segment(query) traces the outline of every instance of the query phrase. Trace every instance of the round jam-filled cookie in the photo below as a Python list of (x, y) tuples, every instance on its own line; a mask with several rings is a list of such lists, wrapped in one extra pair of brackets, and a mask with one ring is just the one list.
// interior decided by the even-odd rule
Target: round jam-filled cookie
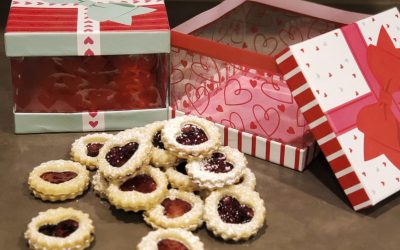
[(186, 166), (187, 172), (191, 179), (202, 188), (213, 189), (223, 187), (227, 185), (231, 185), (240, 180), (247, 165), (247, 161), (243, 153), (240, 152), (236, 149), (229, 147), (220, 147), (217, 151), (213, 152), (210, 156), (200, 160), (191, 160)]
[(71, 152), (71, 156), (72, 160), (79, 162), (84, 165), (91, 170), (97, 169), (98, 165), (98, 157), (100, 150), (103, 146), (106, 141), (113, 137), (112, 135), (104, 133), (97, 133), (95, 134), (89, 134), (78, 139), (72, 144)]
[(247, 167), (247, 168), (244, 169), (243, 175), (239, 180), (234, 183), (235, 186), (242, 186), (252, 189), (250, 190), (255, 190), (256, 184), (256, 178), (254, 174), (251, 170), (251, 169)]
[(43, 200), (52, 201), (61, 201), (74, 198), (82, 194), (87, 188), (90, 181), (89, 172), (86, 167), (77, 162), (62, 160), (55, 160), (53, 161), (45, 162), (33, 169), (29, 175), (28, 182), (29, 187), (35, 196)]
[(215, 124), (205, 119), (193, 116), (183, 116), (168, 121), (165, 125), (161, 133), (161, 139), (166, 149), (173, 152), (175, 154), (180, 158), (202, 158), (209, 155), (219, 147), (220, 143), (220, 138), (221, 136), (219, 131)]
[(233, 240), (235, 241), (247, 239), (256, 234), (259, 229), (264, 225), (266, 210), (263, 202), (258, 193), (248, 188), (237, 186), (231, 186), (213, 192), (205, 200), (204, 218), (207, 228), (212, 231), (214, 235), (219, 236), (225, 240)]
[(195, 191), (200, 189), (197, 184), (194, 183), (190, 178), (187, 173), (186, 168), (187, 161), (185, 159), (181, 159), (178, 164), (174, 167), (168, 168), (165, 173), (166, 173), (168, 180), (170, 184), (173, 188), (181, 190), (190, 192)]
[(46, 250), (50, 249), (54, 250), (75, 249), (85, 249), (89, 247), (94, 238), (94, 228), (93, 223), (88, 214), (82, 212), (71, 208), (60, 208), (54, 209), (50, 209), (44, 212), (40, 212), (38, 216), (32, 219), (28, 226), (27, 230), (24, 235), (28, 242), (30, 249), (39, 250)]
[(168, 168), (176, 164), (177, 159), (176, 155), (171, 152), (166, 150), (163, 143), (161, 139), (161, 132), (165, 125), (167, 121), (158, 121), (160, 122), (155, 122), (146, 126), (146, 128), (151, 138), (152, 147), (151, 158), (151, 165), (158, 167)]
[(138, 245), (136, 249), (139, 250), (200, 250), (204, 250), (204, 246), (200, 239), (189, 231), (181, 229), (158, 229), (160, 230), (150, 232), (149, 234), (142, 238), (141, 242)]
[(188, 192), (181, 191), (173, 189), (170, 189), (166, 197), (158, 204), (151, 209), (144, 213), (144, 218), (146, 222), (154, 228), (179, 228), (189, 230), (194, 230), (200, 226), (201, 226), (203, 222), (202, 218), (203, 214), (203, 202), (201, 198), (192, 193)]
[(128, 132), (120, 133), (107, 141), (101, 149), (98, 157), (99, 163), (99, 169), (106, 179), (124, 178), (135, 173), (139, 168), (148, 164), (150, 160), (151, 145), (149, 140), (145, 134), (139, 132), (142, 130), (131, 130)]
[(109, 185), (109, 181), (105, 178), (104, 177), (102, 173), (98, 171), (98, 172), (95, 173), (92, 178), (92, 183), (93, 189), (98, 196), (103, 199), (107, 199), (107, 189)]
[(150, 166), (146, 166), (127, 179), (122, 180), (110, 183), (110, 184), (107, 190), (107, 195), (109, 202), (118, 208), (127, 211), (133, 211), (135, 212), (143, 210), (149, 210), (163, 199), (167, 192), (168, 181), (164, 173), (157, 168), (154, 168)]

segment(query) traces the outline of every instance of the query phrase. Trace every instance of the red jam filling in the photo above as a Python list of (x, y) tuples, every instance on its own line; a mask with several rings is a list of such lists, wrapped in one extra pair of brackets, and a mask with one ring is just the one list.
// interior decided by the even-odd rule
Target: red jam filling
[(183, 200), (176, 198), (178, 199), (173, 199), (167, 198), (163, 200), (164, 201), (160, 204), (164, 207), (164, 215), (165, 215), (169, 218), (174, 218), (179, 217), (188, 212), (192, 209), (192, 208), (191, 204)]
[(99, 143), (90, 143), (86, 145), (87, 151), (87, 156), (93, 157), (97, 157), (101, 148), (103, 147), (103, 144)]
[(133, 155), (137, 150), (139, 146), (139, 144), (135, 142), (131, 142), (121, 147), (113, 147), (106, 155), (106, 159), (109, 164), (114, 167), (120, 167), (124, 165)]
[(70, 171), (57, 172), (49, 171), (50, 172), (46, 172), (41, 175), (40, 174), (40, 178), (46, 181), (54, 184), (58, 184), (63, 183), (75, 178), (77, 175), (77, 173)]
[(175, 170), (182, 174), (187, 175), (186, 167), (187, 161), (185, 160), (183, 161), (182, 161), (177, 165), (175, 169), (177, 169)]
[(152, 140), (152, 142), (153, 146), (161, 149), (165, 149), (163, 142), (161, 140), (161, 131), (158, 131), (154, 136)]
[(226, 161), (226, 157), (224, 154), (217, 152), (212, 154), (211, 158), (207, 160), (206, 164), (204, 165), (204, 169), (210, 172), (219, 173), (225, 173), (230, 171), (234, 168), (232, 164)]
[(177, 142), (184, 145), (198, 145), (207, 141), (208, 141), (208, 138), (204, 130), (192, 124), (185, 124), (181, 129), (181, 133), (176, 139)]
[(254, 213), (253, 209), (245, 205), (240, 204), (240, 202), (236, 199), (230, 196), (225, 196), (219, 201), (218, 206), (218, 212), (221, 219), (226, 223), (237, 224), (241, 224), (248, 223), (253, 218), (254, 214)]
[(71, 219), (69, 219), (67, 220), (62, 221), (55, 225), (51, 224), (40, 226), (38, 230), (39, 232), (48, 236), (65, 238), (77, 230), (80, 224), (76, 221)]
[(157, 243), (158, 250), (189, 250), (184, 244), (178, 241), (169, 239), (163, 239)]
[(157, 186), (156, 182), (154, 180), (151, 176), (144, 174), (140, 174), (126, 181), (119, 187), (121, 191), (132, 191), (134, 190), (138, 192), (145, 193), (150, 193), (156, 190)]

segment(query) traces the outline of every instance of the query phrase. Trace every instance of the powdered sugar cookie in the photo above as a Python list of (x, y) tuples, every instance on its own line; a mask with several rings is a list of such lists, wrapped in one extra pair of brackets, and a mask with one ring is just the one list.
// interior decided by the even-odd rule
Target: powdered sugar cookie
[(189, 230), (194, 230), (200, 226), (201, 226), (203, 222), (202, 218), (203, 214), (203, 202), (200, 197), (190, 192), (181, 191), (174, 189), (170, 189), (167, 195), (162, 202), (156, 205), (151, 209), (144, 213), (144, 218), (146, 222), (154, 228), (179, 228)]
[(48, 201), (62, 201), (68, 199), (72, 199), (82, 194), (87, 189), (90, 180), (89, 173), (85, 166), (81, 165), (80, 163), (63, 160), (55, 160), (53, 161), (45, 162), (32, 170), (28, 179), (28, 184), (30, 189), (37, 198)]
[(101, 133), (96, 133), (94, 134), (89, 134), (78, 139), (73, 142), (71, 149), (71, 157), (73, 161), (77, 161), (86, 166), (89, 170), (93, 170), (97, 169), (98, 165), (98, 159), (97, 159), (100, 150), (103, 146), (106, 141), (113, 137), (111, 134)]
[(260, 197), (258, 193), (248, 188), (237, 186), (232, 186), (212, 192), (205, 200), (204, 218), (207, 228), (212, 231), (215, 235), (219, 236), (225, 240), (233, 240), (235, 241), (247, 239), (256, 234), (258, 230), (262, 227), (265, 221), (265, 214), (266, 212), (263, 200)]
[(209, 155), (217, 149), (220, 144), (220, 133), (215, 124), (205, 119), (193, 116), (183, 116), (168, 121), (165, 125), (161, 133), (161, 139), (166, 149), (173, 152), (175, 154), (180, 158), (202, 158)]
[(76, 249), (76, 250), (85, 249), (89, 247), (94, 238), (94, 229), (92, 221), (89, 217), (89, 215), (80, 211), (70, 208), (58, 208), (56, 209), (50, 209), (44, 212), (40, 212), (38, 216), (32, 219), (28, 226), (28, 228), (24, 235), (28, 242), (30, 248), (38, 250), (52, 249), (53, 250)]
[(141, 242), (137, 245), (137, 250), (166, 250), (171, 249), (194, 250), (204, 250), (204, 246), (198, 237), (194, 235), (190, 232), (182, 229), (158, 229), (160, 230), (150, 232), (149, 234), (142, 238)]

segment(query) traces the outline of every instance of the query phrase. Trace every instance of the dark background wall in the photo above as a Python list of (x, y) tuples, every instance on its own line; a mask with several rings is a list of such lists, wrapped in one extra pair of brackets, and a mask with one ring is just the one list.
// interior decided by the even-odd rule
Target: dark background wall
[[(221, 2), (221, 0), (165, 0), (169, 13), (171, 28), (182, 22), (195, 15)], [(378, 12), (389, 8), (395, 6), (400, 6), (400, 0), (312, 0), (310, 1), (344, 9), (373, 14)], [(4, 27), (6, 18), (7, 18), (8, 10), (11, 0), (0, 0), (1, 27)], [(292, 1), (290, 0), (281, 0), (284, 1)]]

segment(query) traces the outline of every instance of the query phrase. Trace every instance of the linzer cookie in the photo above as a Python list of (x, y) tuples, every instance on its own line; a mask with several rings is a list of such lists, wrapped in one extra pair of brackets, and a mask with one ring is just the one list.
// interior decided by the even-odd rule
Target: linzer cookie
[(232, 185), (239, 180), (243, 176), (243, 172), (247, 165), (247, 161), (243, 153), (240, 152), (236, 149), (229, 147), (221, 147), (210, 156), (200, 160), (190, 160), (186, 167), (188, 174), (192, 180), (202, 188), (213, 189), (223, 187), (227, 185)]
[(186, 170), (187, 160), (185, 159), (180, 159), (177, 165), (173, 167), (167, 169), (165, 173), (166, 173), (169, 182), (172, 187), (180, 190), (192, 192), (192, 191), (196, 191), (200, 189), (200, 187), (192, 181), (192, 180), (188, 175)]
[(33, 169), (28, 178), (28, 185), (34, 196), (43, 200), (52, 201), (61, 201), (74, 198), (82, 194), (87, 188), (89, 184), (89, 171), (87, 171), (85, 166), (75, 162), (62, 160), (55, 160), (44, 163)]
[(107, 189), (109, 185), (109, 181), (105, 178), (101, 172), (97, 171), (96, 174), (93, 175), (92, 180), (92, 186), (94, 191), (100, 198), (107, 199)]
[(98, 157), (100, 150), (103, 146), (106, 141), (112, 138), (112, 135), (104, 133), (96, 133), (94, 134), (89, 134), (78, 139), (72, 144), (71, 152), (71, 156), (72, 160), (79, 162), (84, 165), (90, 170), (95, 170), (98, 166)]
[(179, 228), (189, 230), (194, 230), (201, 226), (203, 222), (203, 202), (200, 197), (190, 192), (186, 192), (173, 189), (170, 189), (167, 195), (163, 201), (144, 213), (144, 218), (146, 222), (154, 228)]
[(123, 178), (136, 172), (139, 168), (148, 164), (150, 160), (150, 156), (151, 146), (149, 141), (145, 134), (140, 133), (140, 130), (132, 130), (115, 136), (106, 142), (101, 149), (98, 157), (99, 161), (99, 169), (106, 179), (110, 179)]
[(246, 240), (257, 233), (260, 228), (264, 225), (266, 211), (263, 200), (260, 197), (258, 193), (245, 187), (231, 186), (232, 187), (225, 188), (212, 192), (210, 196), (207, 197), (205, 201), (204, 218), (207, 228), (213, 232), (217, 236), (219, 236), (225, 240), (232, 240), (236, 241), (241, 240)]
[(161, 201), (167, 192), (168, 181), (164, 173), (159, 169), (148, 166), (144, 166), (141, 170), (137, 171), (135, 175), (131, 176), (127, 179), (112, 182), (107, 189), (107, 196), (111, 204), (120, 209), (127, 211), (134, 211), (134, 212), (151, 209), (153, 206)]
[(82, 212), (71, 208), (60, 208), (54, 209), (50, 209), (44, 212), (40, 212), (38, 216), (32, 219), (28, 226), (27, 230), (24, 235), (28, 242), (30, 249), (40, 250), (49, 249), (55, 250), (74, 249), (85, 249), (89, 247), (94, 238), (94, 228), (93, 223), (88, 214)]
[(167, 168), (172, 166), (176, 163), (177, 159), (176, 155), (175, 155), (171, 152), (166, 150), (163, 143), (161, 139), (161, 132), (165, 125), (167, 121), (161, 121), (159, 122), (155, 122), (146, 126), (145, 128), (147, 129), (149, 134), (151, 138), (152, 147), (151, 158), (151, 164), (156, 167), (162, 167)]
[(198, 237), (194, 235), (190, 232), (182, 229), (158, 229), (160, 230), (150, 232), (149, 234), (142, 238), (141, 242), (138, 245), (136, 249), (139, 250), (168, 250), (172, 249), (187, 250), (204, 250), (204, 246)]
[(220, 144), (220, 138), (221, 136), (219, 131), (215, 124), (205, 119), (193, 116), (183, 116), (168, 121), (165, 125), (161, 133), (161, 139), (166, 149), (174, 153), (180, 158), (203, 158), (211, 154), (211, 152), (217, 149)]

